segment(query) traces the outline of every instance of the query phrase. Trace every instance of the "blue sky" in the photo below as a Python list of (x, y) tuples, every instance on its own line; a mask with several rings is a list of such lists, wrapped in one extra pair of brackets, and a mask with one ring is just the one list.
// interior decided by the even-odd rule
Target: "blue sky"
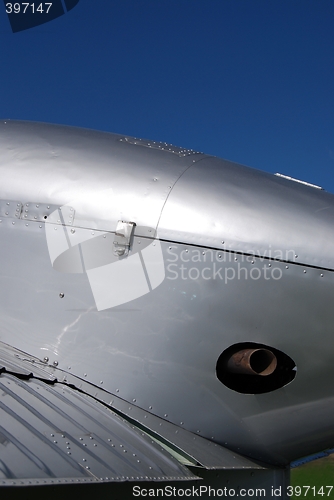
[(279, 172), (320, 185), (334, 193), (334, 0), (80, 0), (77, 6), (65, 15), (40, 27), (12, 34), (4, 6), (0, 5), (1, 75), (0, 117), (5, 118), (33, 120), (80, 126), (164, 141), (212, 154), (270, 172)]

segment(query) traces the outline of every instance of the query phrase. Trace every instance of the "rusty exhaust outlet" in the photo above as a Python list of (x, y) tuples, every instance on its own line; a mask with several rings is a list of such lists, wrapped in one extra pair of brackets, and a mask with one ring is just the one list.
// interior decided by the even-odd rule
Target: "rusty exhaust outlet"
[(243, 349), (235, 353), (228, 359), (227, 366), (227, 371), (234, 373), (265, 376), (271, 375), (275, 370), (277, 366), (277, 358), (270, 350), (262, 348), (254, 349)]

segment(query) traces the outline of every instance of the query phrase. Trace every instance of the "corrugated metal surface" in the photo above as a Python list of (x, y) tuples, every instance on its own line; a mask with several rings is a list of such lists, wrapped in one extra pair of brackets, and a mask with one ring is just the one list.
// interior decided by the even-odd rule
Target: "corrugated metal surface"
[(105, 481), (133, 481), (150, 480), (157, 481), (197, 479), (190, 471), (180, 464), (158, 445), (110, 410), (87, 395), (60, 383), (49, 383), (36, 379), (23, 379), (10, 373), (2, 372), (0, 378), (0, 485), (48, 484), (53, 483)]
[[(127, 422), (133, 431), (134, 427), (142, 438), (142, 430), (158, 442), (186, 465), (196, 465), (209, 469), (253, 469), (264, 469), (262, 465), (204, 438), (138, 407), (134, 404), (126, 401), (69, 373), (20, 351), (12, 347), (0, 342), (0, 371), (13, 374), (18, 374), (19, 378), (25, 377), (32, 382), (41, 384), (51, 390), (59, 391), (61, 386), (61, 393), (71, 398), (71, 405), (75, 402), (77, 395), (81, 398), (87, 396), (91, 404), (102, 403), (102, 408), (110, 415), (117, 416), (103, 407), (109, 407), (116, 412), (123, 423)], [(30, 401), (31, 396), (25, 398), (25, 405)], [(50, 398), (47, 403), (50, 407)], [(31, 386), (27, 385), (26, 390)], [(44, 384), (46, 382), (53, 385)]]

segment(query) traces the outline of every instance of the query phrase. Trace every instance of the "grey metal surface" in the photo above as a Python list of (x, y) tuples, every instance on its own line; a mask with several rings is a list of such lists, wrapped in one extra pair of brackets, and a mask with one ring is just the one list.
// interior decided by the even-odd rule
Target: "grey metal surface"
[[(52, 265), (45, 235), (52, 224), (7, 217), (1, 218), (0, 275), (0, 340), (40, 359), (46, 357), (61, 370), (87, 381), (161, 418), (243, 455), (281, 466), (302, 456), (334, 446), (333, 341), (334, 310), (333, 241), (333, 196), (322, 191), (228, 162), (196, 154), (182, 157), (174, 153), (120, 141), (120, 136), (67, 128), (25, 123), (1, 123), (0, 199), (21, 202), (47, 203), (75, 210), (75, 223), (69, 228), (68, 217), (61, 229), (85, 242), (97, 229), (113, 240), (118, 219), (138, 223), (129, 256), (158, 228), (166, 275), (161, 284), (128, 302), (99, 311), (86, 274), (69, 269), (58, 272)], [(216, 376), (216, 363), (221, 353), (232, 345), (241, 342), (259, 343), (281, 350), (297, 364), (297, 375), (290, 384), (265, 394), (240, 394), (223, 385)], [(110, 291), (119, 290), (121, 280), (110, 280)]]
[[(166, 278), (156, 290), (127, 304), (98, 313), (86, 275), (59, 273), (52, 269), (45, 239), (44, 224), (17, 221), (13, 226), (8, 218), (1, 223), (2, 239), (0, 262), (7, 264), (2, 268), (0, 300), (2, 326), (1, 340), (41, 359), (46, 356), (63, 370), (76, 375), (118, 396), (178, 425), (227, 447), (262, 461), (282, 464), (333, 445), (334, 433), (332, 422), (332, 380), (334, 376), (331, 351), (332, 339), (334, 288), (333, 273), (291, 264), (271, 262), (274, 277), (281, 273), (281, 280), (265, 279), (264, 268), (269, 262), (258, 259), (248, 260), (226, 253), (214, 252), (214, 262), (183, 262), (185, 277), (194, 266), (202, 276), (205, 267), (230, 277), (233, 270), (236, 274), (235, 280), (213, 279), (182, 279), (181, 273), (175, 280), (174, 258), (199, 255), (204, 258), (202, 248), (161, 242), (166, 266)], [(297, 376), (291, 384), (272, 393), (253, 395), (238, 394), (222, 385), (216, 377), (215, 366), (220, 353), (232, 344), (246, 341), (263, 343), (286, 352), (297, 364)], [(256, 279), (249, 279), (252, 271)]]
[(35, 378), (45, 381), (50, 381), (68, 385), (106, 405), (121, 416), (127, 418), (128, 422), (150, 435), (155, 439), (171, 448), (194, 464), (207, 469), (264, 469), (263, 465), (259, 464), (188, 431), (164, 419), (157, 417), (148, 411), (143, 410), (134, 404), (130, 404), (120, 398), (73, 375), (63, 371), (53, 365), (48, 365), (49, 359), (42, 360), (28, 355), (10, 346), (0, 343), (0, 373), (3, 371)]
[(9, 373), (1, 373), (0, 381), (0, 485), (48, 484), (76, 482), (105, 481), (156, 481), (196, 479), (196, 476), (174, 459), (151, 439), (131, 426), (117, 415), (88, 396), (62, 384), (55, 383), (51, 385), (36, 379), (25, 380)]
[(11, 218), (19, 218), (21, 213), (22, 208), (22, 204), (19, 202), (11, 200), (0, 200), (0, 218), (8, 217)]
[(217, 158), (205, 158), (191, 167), (179, 180), (174, 187), (164, 207), (159, 224), (159, 236), (163, 239), (266, 257), (270, 257), (318, 267), (334, 269), (334, 256), (332, 250), (334, 243), (334, 235), (332, 230), (334, 223), (334, 196), (323, 191), (260, 171)]
[(137, 223), (137, 229), (144, 227), (156, 229), (163, 206), (176, 181), (189, 166), (205, 156), (201, 154), (190, 154), (181, 148), (177, 148), (180, 154), (173, 154), (159, 148), (142, 147), (126, 140), (123, 136), (61, 126), (4, 120), (0, 122), (0, 178), (6, 179), (0, 198), (11, 199), (12, 193), (25, 203), (65, 206), (73, 206), (75, 210), (75, 226), (114, 231), (119, 219)]

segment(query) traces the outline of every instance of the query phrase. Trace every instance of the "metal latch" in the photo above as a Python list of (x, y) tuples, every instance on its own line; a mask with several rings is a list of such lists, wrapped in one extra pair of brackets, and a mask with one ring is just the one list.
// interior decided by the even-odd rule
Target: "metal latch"
[(114, 255), (119, 256), (127, 255), (129, 251), (131, 240), (132, 235), (136, 224), (132, 222), (118, 221), (115, 233), (114, 244)]

